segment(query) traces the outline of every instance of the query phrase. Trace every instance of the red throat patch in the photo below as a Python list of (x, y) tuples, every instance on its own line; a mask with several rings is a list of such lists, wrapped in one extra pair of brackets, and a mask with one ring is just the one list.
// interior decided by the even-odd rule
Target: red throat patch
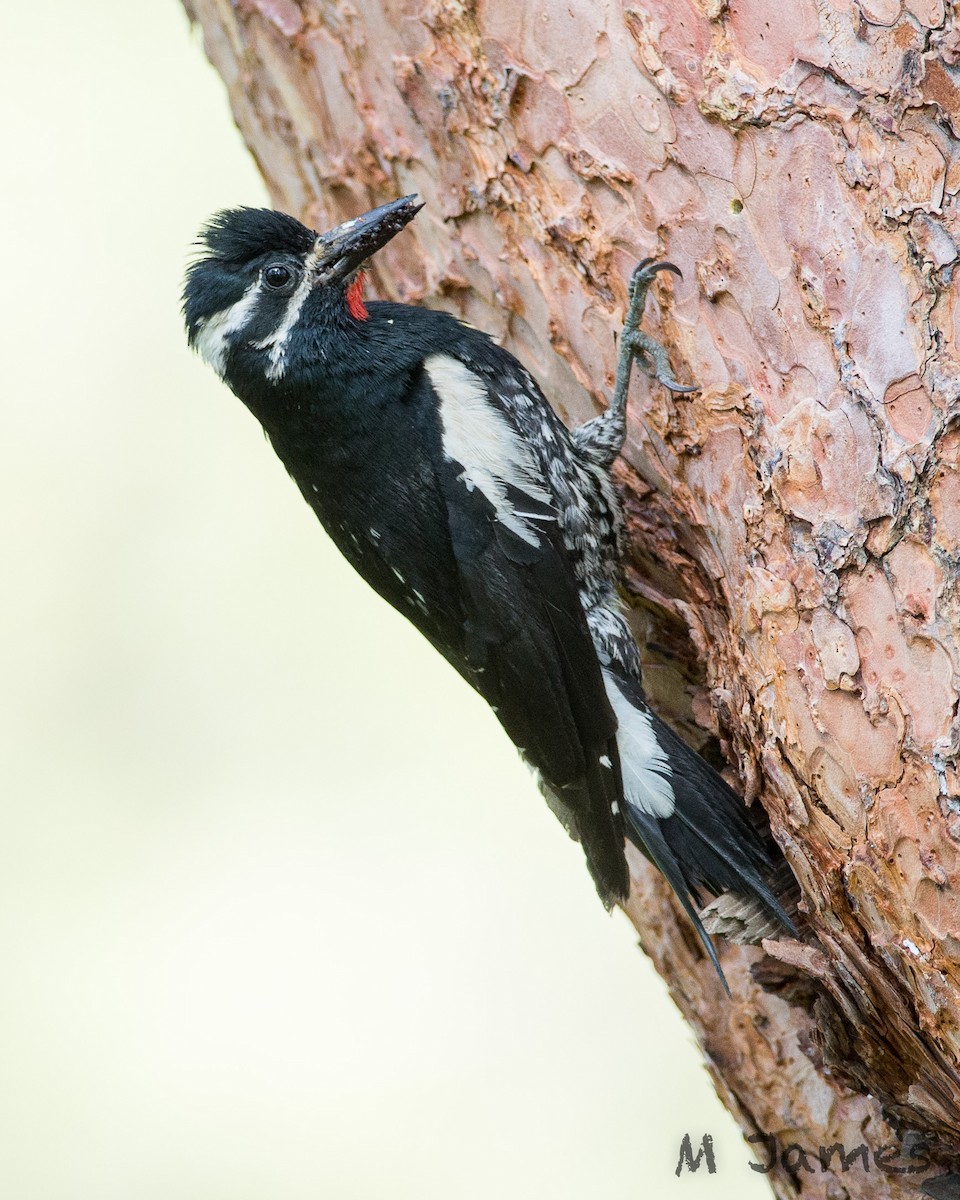
[(361, 271), (347, 289), (346, 296), (347, 306), (351, 316), (357, 320), (363, 321), (368, 319), (369, 314), (363, 300), (363, 274)]

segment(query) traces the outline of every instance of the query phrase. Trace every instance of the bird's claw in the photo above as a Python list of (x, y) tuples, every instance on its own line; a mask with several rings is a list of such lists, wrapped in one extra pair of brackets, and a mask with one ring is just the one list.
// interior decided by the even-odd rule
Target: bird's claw
[(668, 261), (658, 261), (652, 258), (645, 258), (638, 263), (631, 275), (628, 287), (629, 307), (625, 325), (628, 330), (639, 326), (649, 287), (660, 271), (668, 271), (683, 279), (682, 273), (676, 265)]
[(691, 394), (699, 392), (702, 389), (697, 385), (681, 385), (676, 380), (657, 374), (656, 378), (661, 385), (673, 394)]
[(618, 446), (622, 444), (625, 434), (627, 393), (634, 359), (639, 359), (644, 370), (672, 394), (683, 395), (700, 391), (697, 385), (683, 385), (674, 379), (667, 351), (660, 343), (639, 329), (649, 285), (660, 271), (668, 271), (682, 278), (679, 268), (673, 263), (646, 258), (638, 263), (631, 275), (628, 288), (629, 304), (622, 331), (615, 387), (607, 417), (607, 421), (616, 434)]
[(693, 393), (701, 390), (695, 385), (682, 385), (673, 377), (666, 351), (656, 340), (644, 333), (639, 328), (648, 289), (659, 271), (668, 271), (682, 278), (682, 273), (676, 265), (668, 261), (645, 258), (638, 263), (631, 275), (629, 286), (629, 308), (625, 322), (621, 353), (638, 358), (646, 371), (671, 393), (680, 395)]
[(638, 360), (645, 372), (673, 394), (690, 394), (701, 390), (697, 385), (683, 385), (673, 377), (667, 352), (661, 344), (649, 335), (640, 330), (634, 330), (624, 341), (622, 352)]
[(652, 258), (645, 258), (639, 262), (632, 272), (628, 290), (632, 309), (639, 303), (641, 307), (649, 287), (658, 272), (668, 271), (682, 278), (682, 273), (676, 265), (667, 261), (658, 261)]
[(645, 275), (651, 278), (659, 271), (668, 270), (683, 279), (682, 272), (675, 264), (666, 260), (657, 260), (649, 256), (640, 261), (634, 269), (631, 279), (635, 279), (640, 275)]

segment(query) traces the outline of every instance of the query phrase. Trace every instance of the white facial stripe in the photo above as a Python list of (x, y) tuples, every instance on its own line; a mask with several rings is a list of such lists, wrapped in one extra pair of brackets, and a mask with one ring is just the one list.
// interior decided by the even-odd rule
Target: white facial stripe
[(489, 398), (484, 383), (461, 362), (445, 354), (433, 354), (425, 360), (425, 368), (441, 404), (442, 439), (445, 455), (463, 467), (461, 477), (469, 490), (478, 489), (492, 505), (499, 521), (531, 545), (538, 545), (537, 531), (525, 521), (534, 514), (520, 512), (508, 502), (506, 487), (512, 485), (531, 498), (552, 506), (552, 498), (543, 485), (532, 457), (505, 417)]
[(236, 332), (245, 326), (254, 312), (259, 294), (259, 281), (249, 286), (239, 301), (204, 320), (200, 325), (195, 341), (196, 349), (203, 359), (223, 378), (227, 353), (230, 343), (229, 335)]
[(282, 320), (275, 330), (261, 342), (256, 343), (257, 348), (269, 350), (266, 376), (273, 382), (283, 377), (286, 365), (285, 361), (287, 340), (299, 317), (300, 311), (311, 289), (311, 277), (305, 273), (298, 286), (291, 295)]
[(617, 740), (625, 798), (644, 813), (659, 818), (670, 817), (675, 810), (676, 800), (670, 780), (670, 770), (667, 756), (655, 739), (651, 718), (648, 714), (634, 707), (622, 692), (611, 674), (604, 669), (603, 675), (606, 692), (618, 721)]
[(319, 237), (305, 261), (303, 275), (299, 284), (290, 297), (282, 320), (275, 330), (266, 338), (255, 344), (256, 348), (269, 350), (267, 369), (265, 373), (268, 379), (274, 382), (282, 378), (286, 369), (286, 354), (289, 335), (297, 323), (303, 306), (316, 280), (317, 269), (323, 257), (324, 247)]

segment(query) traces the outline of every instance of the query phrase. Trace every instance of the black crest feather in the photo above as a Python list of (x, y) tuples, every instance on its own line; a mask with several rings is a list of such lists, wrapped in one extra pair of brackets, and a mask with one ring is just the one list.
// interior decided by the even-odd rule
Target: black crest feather
[(299, 256), (313, 248), (317, 235), (292, 216), (269, 209), (243, 207), (222, 211), (214, 215), (200, 234), (200, 251), (231, 265), (241, 265), (269, 252), (286, 252)]

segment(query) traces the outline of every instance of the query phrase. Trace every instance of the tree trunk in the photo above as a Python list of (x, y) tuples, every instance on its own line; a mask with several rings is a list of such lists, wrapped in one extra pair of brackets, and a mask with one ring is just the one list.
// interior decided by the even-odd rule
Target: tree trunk
[[(678, 377), (703, 385), (691, 398), (636, 383), (624, 483), (633, 555), (627, 569), (653, 700), (697, 744), (722, 749), (751, 800), (760, 800), (803, 892), (804, 938), (722, 952), (735, 999), (728, 1001), (662, 881), (635, 856), (631, 918), (702, 1044), (720, 1094), (749, 1134), (775, 1134), (781, 1152), (771, 1176), (779, 1196), (913, 1196), (924, 1173), (943, 1174), (960, 1133), (960, 804), (956, 769), (960, 523), (956, 264), (960, 237), (960, 32), (940, 0), (642, 0), (625, 8), (608, 0), (463, 0), (187, 0), (277, 204), (320, 230), (401, 193), (418, 191), (428, 208), (376, 261), (381, 294), (450, 307), (503, 341), (532, 369), (562, 416), (573, 425), (596, 413), (610, 394), (627, 277), (639, 257), (667, 257), (683, 269), (683, 281), (661, 276), (646, 324), (668, 344)], [(878, 1157), (821, 1170), (816, 1150), (839, 1142)]]

